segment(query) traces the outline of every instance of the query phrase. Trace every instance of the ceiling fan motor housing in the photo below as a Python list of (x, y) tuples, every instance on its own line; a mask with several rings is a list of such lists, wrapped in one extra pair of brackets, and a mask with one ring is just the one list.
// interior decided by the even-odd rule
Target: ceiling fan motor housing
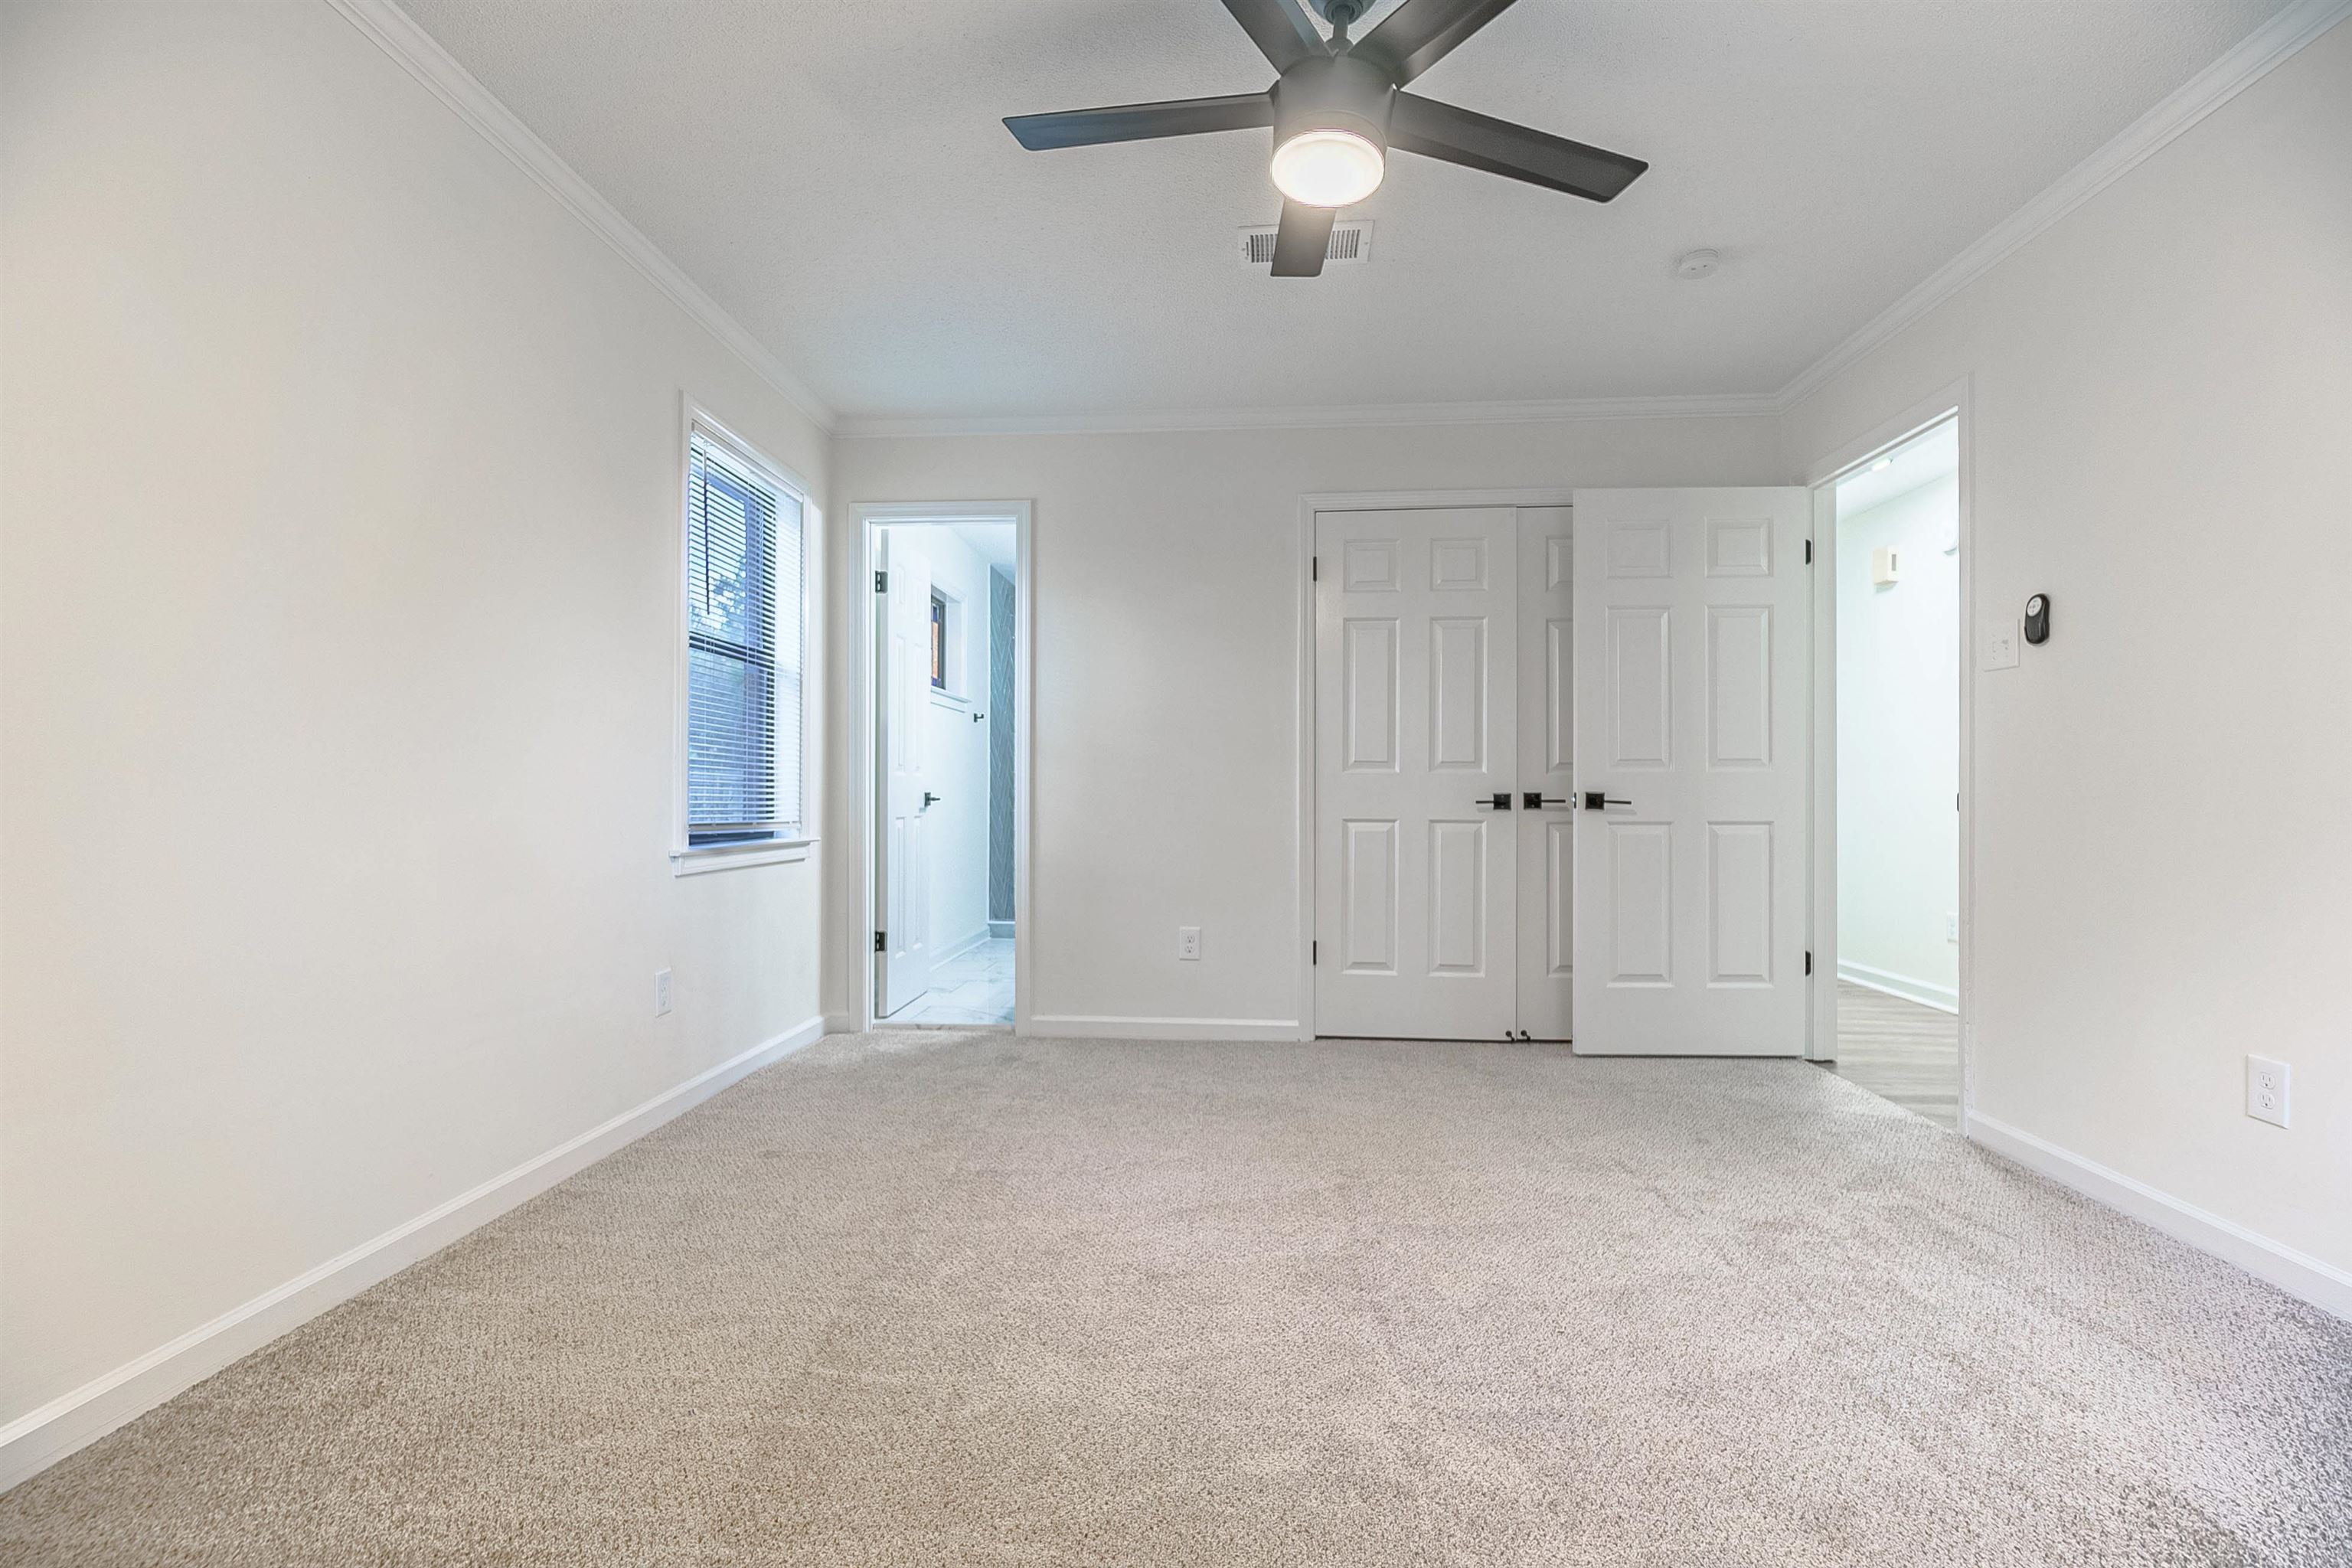
[(1391, 110), (1397, 89), (1387, 74), (1370, 63), (1343, 56), (1304, 58), (1285, 71), (1273, 89), (1274, 141), (1277, 147), (1307, 131), (1332, 130), (1353, 132), (1386, 151)]

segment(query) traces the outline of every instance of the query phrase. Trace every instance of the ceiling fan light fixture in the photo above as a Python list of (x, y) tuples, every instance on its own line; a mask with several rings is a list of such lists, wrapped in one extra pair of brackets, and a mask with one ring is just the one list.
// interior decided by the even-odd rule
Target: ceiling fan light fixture
[(1271, 163), (1272, 182), (1285, 197), (1307, 206), (1339, 209), (1361, 202), (1378, 189), (1385, 174), (1384, 153), (1373, 140), (1351, 131), (1333, 128), (1318, 128), (1302, 131), (1277, 145)]
[(1378, 0), (1307, 0), (1333, 26), (1328, 38), (1312, 25), (1298, 0), (1221, 0), (1278, 77), (1265, 91), (1009, 117), (1004, 123), (1021, 145), (1032, 151), (1265, 128), (1273, 129), (1270, 179), (1285, 199), (1267, 266), (1274, 279), (1318, 277), (1328, 259), (1338, 213), (1381, 189), (1388, 153), (1395, 149), (1599, 202), (1612, 201), (1649, 167), (1643, 161), (1419, 96), (1402, 89), (1509, 6), (1513, 0), (1402, 0), (1360, 39), (1349, 31)]

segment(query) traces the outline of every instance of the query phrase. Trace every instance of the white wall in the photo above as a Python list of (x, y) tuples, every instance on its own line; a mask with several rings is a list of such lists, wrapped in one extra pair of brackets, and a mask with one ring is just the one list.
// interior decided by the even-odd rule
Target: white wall
[(989, 731), (973, 718), (989, 710), (989, 565), (950, 527), (909, 525), (891, 529), (893, 559), (903, 546), (926, 558), (934, 587), (960, 601), (950, 620), (950, 635), (960, 646), (950, 662), (950, 692), (924, 703), (919, 711), (929, 731), (925, 759), (927, 787), (942, 798), (929, 810), (926, 829), (930, 848), (929, 930), (934, 955), (954, 952), (986, 935), (988, 900)]
[[(1027, 954), (1030, 1008), (1043, 1019), (1098, 1018), (1207, 1021), (1208, 1028), (1297, 1020), (1298, 498), (1313, 491), (1770, 481), (1781, 468), (1773, 424), (1764, 419), (1660, 419), (1426, 427), (846, 439), (835, 450), (835, 658), (847, 658), (868, 592), (850, 518), (852, 503), (1017, 498), (1034, 500), (1034, 714), (1033, 921)], [(864, 921), (846, 704), (836, 730), (834, 906), (840, 929), (854, 934)], [(828, 1013), (848, 1014), (862, 993), (864, 956), (845, 942), (828, 982)], [(1202, 927), (1202, 958), (1175, 959), (1178, 926)]]
[[(1836, 576), (1838, 890), (1836, 957), (1841, 974), (1939, 1005), (1958, 1004), (1958, 951), (1946, 926), (1958, 910), (1958, 567), (1957, 555), (1944, 552), (1957, 525), (1958, 476), (1946, 476), (1837, 521)], [(1880, 587), (1872, 582), (1873, 552), (1884, 547), (1897, 551), (1899, 582)]]
[[(824, 440), (786, 401), (349, 23), (322, 5), (194, 5), (7, 6), (0, 18), (5, 311), (0, 739), (0, 1040), (6, 1094), (0, 1127), (0, 1420), (22, 1415), (816, 1014), (816, 862), (673, 879), (669, 869), (681, 398), (687, 393), (821, 486)], [(652, 1016), (652, 976), (675, 969), (676, 1011)]]
[[(1964, 374), (1972, 385), (1972, 581), (1978, 616), (2015, 616), (2034, 591), (2053, 595), (2053, 637), (2014, 668), (1974, 676), (1974, 1111), (2347, 1272), (2352, 1266), (2352, 26), (2338, 26), (1785, 416), (1789, 465), (1810, 465)], [(2243, 1056), (2251, 1049), (2293, 1063), (2294, 1128), (2283, 1131), (2243, 1116)]]

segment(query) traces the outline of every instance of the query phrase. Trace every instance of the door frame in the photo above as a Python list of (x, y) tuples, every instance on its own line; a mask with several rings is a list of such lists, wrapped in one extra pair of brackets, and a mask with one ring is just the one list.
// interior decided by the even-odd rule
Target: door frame
[(879, 909), (877, 865), (885, 773), (877, 752), (884, 738), (879, 704), (883, 699), (876, 642), (882, 631), (871, 584), (883, 527), (912, 525), (1012, 524), (1015, 535), (1014, 699), (1014, 1033), (1032, 1032), (1031, 790), (1033, 754), (1034, 642), (1032, 501), (860, 502), (853, 506), (860, 544), (856, 592), (862, 605), (850, 650), (849, 747), (855, 771), (854, 793), (860, 805), (861, 925), (845, 936), (857, 960), (855, 1025), (861, 1031), (876, 1027), (877, 968), (870, 947)]
[(1313, 952), (1316, 893), (1315, 647), (1315, 580), (1312, 568), (1317, 514), (1321, 511), (1402, 510), (1485, 507), (1571, 508), (1574, 486), (1538, 488), (1307, 493), (1300, 497), (1294, 552), (1297, 600), (1296, 644), (1298, 681), (1295, 691), (1294, 769), (1297, 788), (1296, 840), (1297, 847), (1297, 883), (1296, 1002), (1300, 1039), (1317, 1038)]
[(1958, 554), (1958, 901), (1959, 942), (1958, 994), (1958, 1094), (1963, 1131), (1972, 1111), (1976, 876), (1973, 822), (1977, 787), (1973, 741), (1976, 635), (1973, 550), (1973, 416), (1971, 379), (1964, 376), (1808, 465), (1803, 482), (1812, 489), (1815, 552), (1813, 724), (1814, 750), (1813, 949), (1817, 955), (1808, 1059), (1832, 1060), (1836, 1058), (1837, 966), (1836, 483), (1888, 450), (1948, 419), (1955, 424), (1958, 447), (1957, 496)]

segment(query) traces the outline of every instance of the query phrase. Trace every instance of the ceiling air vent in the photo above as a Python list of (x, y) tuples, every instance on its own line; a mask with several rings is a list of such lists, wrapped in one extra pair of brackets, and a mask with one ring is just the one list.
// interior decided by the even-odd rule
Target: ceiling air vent
[[(1369, 219), (1339, 221), (1334, 224), (1326, 255), (1328, 265), (1360, 264), (1369, 261), (1372, 243), (1373, 223)], [(1271, 267), (1276, 244), (1276, 226), (1252, 226), (1239, 230), (1241, 263), (1246, 267)]]

